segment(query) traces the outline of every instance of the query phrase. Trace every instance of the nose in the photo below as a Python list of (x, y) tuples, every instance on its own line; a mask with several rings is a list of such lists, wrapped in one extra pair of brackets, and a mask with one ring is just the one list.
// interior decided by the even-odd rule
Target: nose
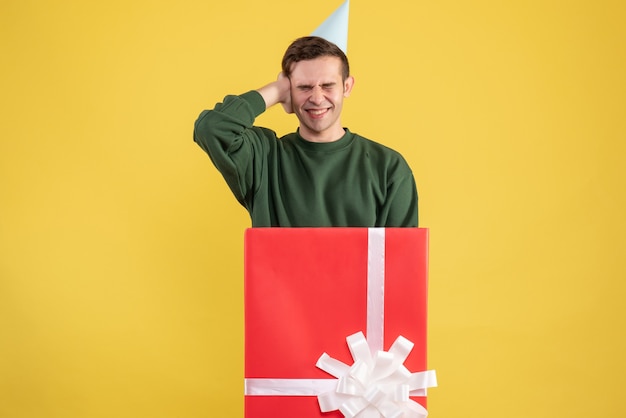
[(317, 105), (321, 104), (324, 100), (324, 98), (323, 91), (321, 87), (318, 86), (314, 88), (313, 89), (309, 98), (310, 102)]

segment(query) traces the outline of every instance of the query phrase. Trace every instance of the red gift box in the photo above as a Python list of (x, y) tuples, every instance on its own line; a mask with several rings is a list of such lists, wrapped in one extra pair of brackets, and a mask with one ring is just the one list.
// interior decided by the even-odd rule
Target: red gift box
[[(345, 338), (360, 331), (367, 335), (367, 341), (373, 355), (379, 350), (388, 351), (399, 335), (416, 344), (402, 363), (411, 372), (426, 371), (426, 349), (428, 230), (423, 228), (249, 228), (245, 234), (245, 414), (245, 418), (343, 417), (340, 411), (322, 412), (316, 396), (337, 386), (337, 378), (315, 366), (323, 352), (348, 365), (355, 363)], [(410, 397), (425, 406), (425, 396)]]

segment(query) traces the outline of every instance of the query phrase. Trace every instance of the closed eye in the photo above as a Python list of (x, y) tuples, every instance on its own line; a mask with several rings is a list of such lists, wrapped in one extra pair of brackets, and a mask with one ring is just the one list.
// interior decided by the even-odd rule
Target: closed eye
[[(334, 87), (338, 84), (334, 82), (330, 82), (328, 83), (324, 83), (320, 85), (321, 88), (325, 90), (330, 90), (334, 88)], [(315, 87), (312, 85), (298, 85), (297, 88), (299, 91), (306, 92), (310, 91)]]

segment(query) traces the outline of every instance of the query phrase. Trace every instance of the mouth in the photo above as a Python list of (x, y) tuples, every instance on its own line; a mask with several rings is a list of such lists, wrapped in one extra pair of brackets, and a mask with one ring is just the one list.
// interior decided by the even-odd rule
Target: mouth
[(305, 109), (306, 112), (313, 118), (320, 118), (324, 116), (330, 110), (329, 108), (326, 108), (322, 109)]

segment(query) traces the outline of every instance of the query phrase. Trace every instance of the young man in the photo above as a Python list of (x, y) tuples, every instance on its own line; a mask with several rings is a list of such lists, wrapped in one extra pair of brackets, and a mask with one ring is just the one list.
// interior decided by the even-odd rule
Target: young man
[[(418, 201), (415, 181), (410, 168), (400, 154), (382, 145), (360, 136), (343, 127), (340, 120), (344, 98), (349, 96), (355, 80), (350, 76), (348, 58), (337, 46), (319, 37), (304, 37), (296, 40), (288, 48), (283, 58), (282, 71), (277, 80), (256, 90), (237, 96), (228, 96), (212, 110), (203, 110), (195, 124), (194, 141), (206, 151), (238, 200), (249, 212), (254, 227), (418, 227)], [(255, 118), (268, 108), (280, 103), (288, 113), (295, 113), (299, 121), (298, 130), (279, 139), (273, 130), (253, 125)]]

